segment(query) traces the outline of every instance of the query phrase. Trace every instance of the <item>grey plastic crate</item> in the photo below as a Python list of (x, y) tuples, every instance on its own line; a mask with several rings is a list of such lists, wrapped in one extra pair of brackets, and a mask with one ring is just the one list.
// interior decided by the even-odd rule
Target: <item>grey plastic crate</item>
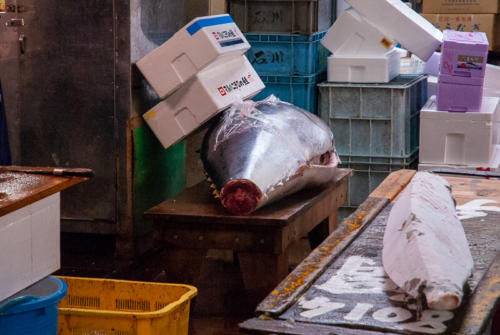
[(337, 83), (325, 82), (318, 84), (319, 90), (319, 115), (331, 128), (335, 136), (337, 152), (341, 155), (347, 155), (365, 157), (363, 162), (369, 163), (379, 159), (382, 164), (384, 159), (409, 156), (418, 149), (419, 139), (419, 122), (420, 110), (427, 100), (427, 75), (400, 75), (387, 84), (347, 83)]
[(229, 0), (229, 10), (230, 14), (242, 32), (270, 33), (311, 34), (319, 31), (328, 30), (335, 20), (336, 14), (336, 10), (335, 1), (328, 0)]
[(403, 158), (396, 158), (393, 160), (389, 160), (384, 163), (361, 163), (359, 157), (340, 156), (341, 162), (340, 167), (353, 169), (353, 176), (349, 179), (347, 194), (347, 200), (344, 206), (351, 207), (356, 207), (366, 200), (369, 195), (391, 172), (403, 169), (416, 169), (418, 162), (418, 151), (414, 151), (411, 155)]

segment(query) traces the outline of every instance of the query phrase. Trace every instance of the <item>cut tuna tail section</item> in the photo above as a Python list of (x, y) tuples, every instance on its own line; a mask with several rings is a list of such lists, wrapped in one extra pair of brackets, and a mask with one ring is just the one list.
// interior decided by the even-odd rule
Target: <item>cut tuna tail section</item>
[(394, 282), (411, 296), (416, 297), (424, 293), (429, 309), (450, 310), (457, 308), (461, 304), (463, 292), (463, 287), (473, 268), (473, 262), (468, 243), (461, 223), (457, 217), (455, 209), (455, 202), (451, 194), (451, 189), (447, 181), (437, 175), (425, 172), (417, 172), (393, 207), (389, 215), (383, 241), (383, 263), (385, 271)]

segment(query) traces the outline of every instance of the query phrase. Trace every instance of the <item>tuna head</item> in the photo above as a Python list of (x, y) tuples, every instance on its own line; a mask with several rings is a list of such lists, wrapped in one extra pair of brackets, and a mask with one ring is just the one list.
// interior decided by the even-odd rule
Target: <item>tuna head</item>
[(328, 182), (333, 178), (338, 160), (333, 144), (333, 135), (330, 129), (316, 116), (297, 107), (272, 97), (259, 102), (247, 101), (234, 106), (223, 114), (220, 119), (210, 127), (204, 139), (201, 155), (205, 170), (219, 191), (222, 205), (232, 213), (242, 215), (249, 214), (266, 203), (283, 197), (309, 185), (315, 185)]

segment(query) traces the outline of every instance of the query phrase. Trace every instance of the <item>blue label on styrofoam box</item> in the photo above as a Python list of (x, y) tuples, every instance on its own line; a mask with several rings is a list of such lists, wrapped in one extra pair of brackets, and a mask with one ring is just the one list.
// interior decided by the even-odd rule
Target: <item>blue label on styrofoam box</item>
[(233, 19), (228, 15), (213, 17), (212, 17), (200, 19), (196, 21), (188, 27), (186, 29), (190, 35), (193, 35), (201, 29), (205, 27), (219, 25), (221, 24), (234, 23)]

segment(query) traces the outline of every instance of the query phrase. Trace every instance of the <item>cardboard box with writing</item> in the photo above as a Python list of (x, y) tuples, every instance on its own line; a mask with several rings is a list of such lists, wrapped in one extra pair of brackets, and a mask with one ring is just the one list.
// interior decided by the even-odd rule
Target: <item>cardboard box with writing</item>
[(500, 2), (496, 0), (431, 0), (424, 0), (422, 12), (427, 14), (438, 13), (442, 14), (453, 13), (466, 13), (485, 14), (489, 14), (500, 13)]
[(500, 50), (500, 14), (422, 14), (424, 18), (425, 18), (437, 27), (438, 29), (443, 30), (450, 29), (460, 31), (478, 31), (486, 33), (490, 46), (489, 50)]

